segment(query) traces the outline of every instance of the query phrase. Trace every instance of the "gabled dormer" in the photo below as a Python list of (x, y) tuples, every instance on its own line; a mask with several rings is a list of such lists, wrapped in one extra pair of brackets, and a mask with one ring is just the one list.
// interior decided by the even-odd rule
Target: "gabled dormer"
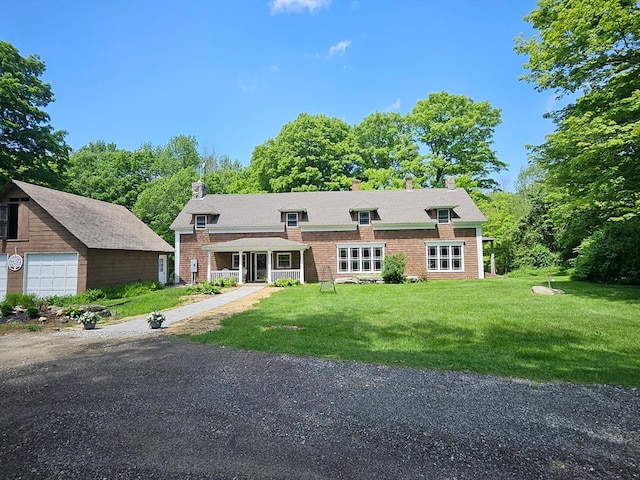
[(366, 202), (362, 202), (349, 209), (350, 215), (351, 213), (352, 220), (356, 222), (358, 226), (368, 226), (372, 225), (372, 221), (376, 218), (378, 207)]
[(281, 214), (281, 220), (286, 226), (286, 228), (298, 228), (303, 221), (308, 221), (307, 214), (307, 210), (303, 207), (297, 204), (292, 203), (278, 209)]

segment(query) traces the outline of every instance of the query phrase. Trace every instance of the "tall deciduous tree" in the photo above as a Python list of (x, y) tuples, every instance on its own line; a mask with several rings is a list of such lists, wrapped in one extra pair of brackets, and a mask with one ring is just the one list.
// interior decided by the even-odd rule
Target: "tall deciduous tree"
[(362, 182), (361, 189), (402, 188), (405, 184), (405, 177), (409, 174), (415, 176), (415, 161), (419, 159), (418, 147), (411, 137), (411, 133), (405, 117), (395, 112), (387, 113), (376, 112), (364, 118), (362, 122), (351, 129), (352, 146), (355, 157), (354, 173)]
[[(526, 66), (530, 72), (522, 78), (534, 83), (537, 90), (553, 90), (558, 97), (573, 93), (577, 99), (551, 115), (557, 127), (555, 132), (547, 136), (544, 144), (534, 149), (534, 157), (548, 172), (548, 181), (564, 193), (564, 221), (569, 223), (568, 231), (582, 231), (583, 239), (609, 219), (631, 218), (640, 214), (640, 8), (636, 0), (539, 0), (538, 7), (524, 18), (540, 33), (530, 39), (518, 38), (515, 49), (518, 53), (528, 55)], [(581, 239), (575, 238), (571, 241), (574, 248)]]
[(13, 178), (51, 186), (59, 186), (60, 175), (67, 159), (69, 150), (64, 140), (66, 132), (54, 129), (50, 124), (50, 116), (42, 109), (55, 100), (50, 85), (39, 79), (45, 70), (45, 64), (37, 55), (21, 56), (16, 48), (9, 43), (0, 41), (0, 185)]
[(350, 186), (353, 168), (350, 156), (352, 151), (348, 144), (350, 126), (341, 120), (323, 115), (311, 115), (302, 113), (293, 121), (284, 125), (278, 136), (256, 147), (253, 152), (250, 166), (254, 180), (259, 189), (266, 192), (277, 192), (323, 190), (340, 190)]
[(424, 167), (426, 167), (425, 186), (434, 187), (444, 187), (444, 176), (453, 175), (464, 176), (469, 184), (474, 184), (481, 189), (496, 189), (499, 185), (491, 177), (492, 173), (498, 172), (507, 166), (504, 162), (500, 161), (491, 147), (495, 127), (501, 122), (500, 110), (492, 107), (487, 101), (477, 102), (463, 95), (455, 95), (445, 92), (431, 93), (426, 99), (418, 101), (408, 118), (409, 122), (413, 129), (416, 141), (425, 147)]

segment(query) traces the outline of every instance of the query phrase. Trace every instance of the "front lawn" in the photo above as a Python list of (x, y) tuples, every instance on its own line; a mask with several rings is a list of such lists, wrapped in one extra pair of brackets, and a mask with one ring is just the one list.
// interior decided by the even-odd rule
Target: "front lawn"
[(577, 382), (640, 386), (640, 288), (605, 286), (558, 279), (552, 286), (566, 290), (566, 294), (551, 297), (534, 295), (530, 286), (547, 283), (539, 279), (488, 279), (483, 281), (436, 281), (417, 284), (389, 285), (337, 285), (337, 292), (320, 292), (317, 284), (287, 288), (260, 302), (258, 307), (223, 321), (223, 329), (191, 337), (198, 341), (248, 349), (404, 366), (468, 371), (541, 380), (563, 380)]

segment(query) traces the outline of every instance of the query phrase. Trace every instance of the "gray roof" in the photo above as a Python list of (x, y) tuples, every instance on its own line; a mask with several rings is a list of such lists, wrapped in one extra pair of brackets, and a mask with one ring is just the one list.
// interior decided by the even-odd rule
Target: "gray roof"
[(11, 181), (53, 217), (58, 222), (87, 247), (93, 249), (127, 250), (165, 252), (173, 252), (174, 248), (170, 245), (125, 207), (15, 180)]
[(276, 249), (297, 250), (301, 251), (310, 248), (307, 244), (301, 243), (278, 237), (269, 238), (245, 238), (203, 246), (204, 250), (219, 252), (236, 252), (239, 250), (249, 250), (257, 248), (269, 248)]
[(292, 204), (300, 207), (300, 211), (306, 212), (300, 223), (300, 227), (347, 227), (355, 224), (351, 212), (361, 210), (368, 205), (377, 213), (372, 221), (374, 226), (399, 225), (416, 228), (435, 225), (437, 220), (429, 216), (427, 210), (452, 207), (457, 217), (452, 219), (453, 224), (481, 224), (487, 220), (464, 189), (458, 188), (454, 190), (436, 189), (353, 191), (273, 193), (265, 194), (211, 194), (199, 199), (191, 199), (171, 225), (172, 230), (187, 230), (193, 227), (192, 211), (202, 214), (208, 213), (214, 217), (214, 223), (208, 225), (209, 231), (241, 229), (276, 229), (283, 228), (281, 212), (291, 211)]

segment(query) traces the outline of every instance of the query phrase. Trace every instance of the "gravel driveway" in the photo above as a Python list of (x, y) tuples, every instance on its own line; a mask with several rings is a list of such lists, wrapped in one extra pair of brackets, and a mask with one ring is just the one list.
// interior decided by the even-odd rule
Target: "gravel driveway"
[(537, 383), (464, 373), (448, 373), (250, 352), (202, 345), (163, 334), (100, 338), (36, 334), (0, 337), (0, 478), (7, 479), (427, 479), (640, 478), (640, 394), (637, 389), (552, 383)]

